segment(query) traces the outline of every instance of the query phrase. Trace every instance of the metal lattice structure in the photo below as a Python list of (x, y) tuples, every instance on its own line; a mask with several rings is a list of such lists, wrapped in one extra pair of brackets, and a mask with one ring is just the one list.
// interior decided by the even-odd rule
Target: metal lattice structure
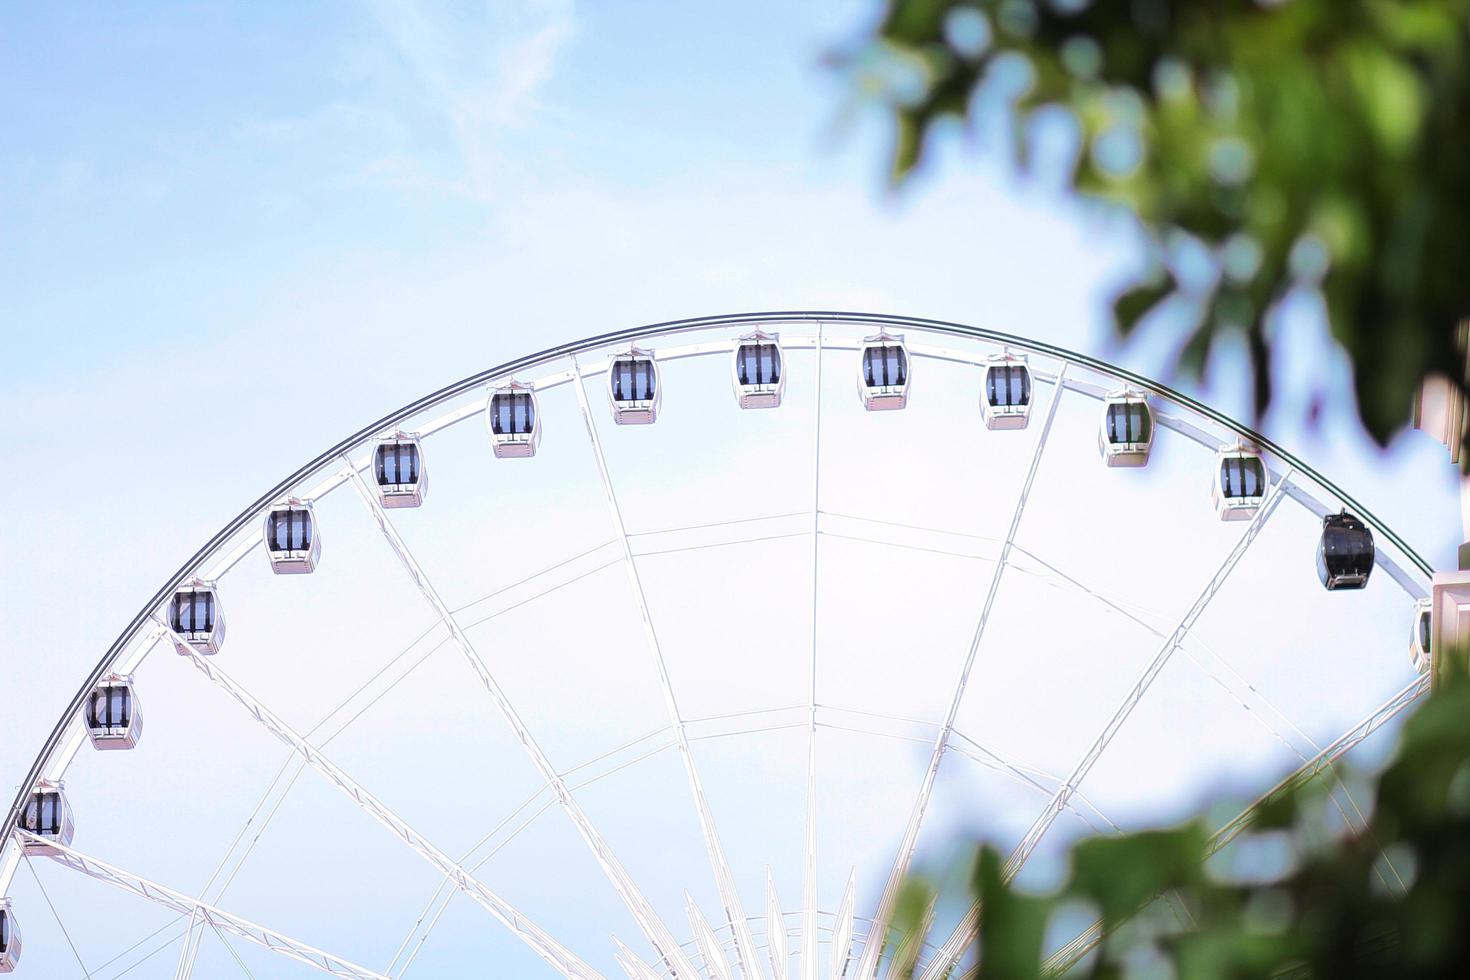
[[(1154, 820), (1172, 797), (1136, 778), (1141, 764), (1162, 787), (1218, 775), (1167, 743), (1201, 689), (1220, 702), (1190, 736), (1243, 758), (1234, 789), (1255, 801), (1218, 829), (1216, 849), (1227, 847), (1262, 802), (1373, 743), (1429, 686), (1396, 643), (1428, 589), (1430, 566), (1344, 491), (1279, 445), (1185, 395), (1099, 360), (1027, 339), (934, 320), (833, 312), (779, 312), (684, 320), (604, 334), (505, 363), (432, 393), (362, 428), (272, 487), (196, 552), (126, 626), (66, 708), (12, 802), (0, 862), (0, 891), (27, 926), (26, 959), (101, 977), (96, 958), (173, 916), (103, 966), (182, 978), (259, 962), (340, 976), (402, 978), (425, 955), (443, 975), (490, 956), (507, 972), (593, 980), (620, 969), (635, 980), (872, 980), (911, 963), (926, 980), (965, 975), (981, 909), (929, 911), (943, 944), (907, 942), (890, 929), (902, 881), (968, 822), (1009, 847), (1008, 876), (1055, 857), (1068, 839)], [(1372, 533), (1372, 588), (1327, 597), (1309, 569), (1319, 521), (1348, 510)], [(121, 677), (149, 706), (149, 738), (83, 760), (89, 697)], [(67, 786), (80, 840), (49, 838), (25, 809), (39, 787)], [(1050, 953), (1057, 971), (1077, 963), (1101, 938), (1096, 925)], [(1246, 504), (1204, 489), (1225, 458)], [(237, 819), (235, 791), (256, 800), (221, 860), (211, 859)], [(77, 882), (101, 882), (149, 911), (133, 915)], [(273, 746), (287, 757), (268, 784), (252, 761)], [(1334, 792), (1346, 829), (1362, 823), (1349, 787)], [(1338, 657), (1334, 690), (1314, 686), (1324, 656)], [(157, 884), (165, 872), (206, 874), (208, 880)], [(35, 939), (51, 918), (65, 944)], [(389, 958), (380, 936), (408, 930)], [(173, 824), (170, 804), (200, 817)]]

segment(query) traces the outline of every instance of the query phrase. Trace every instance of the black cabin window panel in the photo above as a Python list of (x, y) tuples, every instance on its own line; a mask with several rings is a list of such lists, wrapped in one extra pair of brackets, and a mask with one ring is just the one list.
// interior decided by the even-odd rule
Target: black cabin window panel
[(1108, 437), (1110, 442), (1121, 444), (1140, 444), (1148, 442), (1151, 428), (1151, 419), (1146, 405), (1140, 402), (1109, 405), (1107, 412)]
[(613, 391), (614, 399), (621, 402), (631, 401), (635, 402), (652, 401), (655, 385), (653, 362), (642, 358), (615, 361), (613, 372)]
[(1258, 497), (1262, 495), (1264, 480), (1263, 465), (1258, 459), (1234, 457), (1222, 461), (1221, 476), (1224, 494), (1227, 498)]
[(312, 530), (310, 514), (304, 508), (272, 512), (270, 520), (270, 546), (272, 551), (302, 551), (309, 550)]
[(492, 396), (492, 431), (498, 435), (529, 435), (534, 425), (535, 414), (534, 403), (531, 393), (526, 392), (500, 393)]
[(1430, 613), (1427, 611), (1422, 611), (1419, 617), (1418, 624), (1418, 630), (1419, 644), (1422, 650), (1427, 654), (1431, 652), (1431, 632), (1432, 622)]
[(411, 443), (378, 446), (376, 461), (376, 478), (380, 486), (409, 485), (417, 483), (419, 471), (419, 448)]
[(209, 632), (213, 630), (214, 615), (214, 595), (209, 592), (177, 593), (173, 604), (172, 617), (172, 627), (176, 633), (185, 633)]
[(866, 349), (863, 359), (865, 380), (868, 387), (896, 387), (906, 384), (906, 355), (903, 349), (895, 346), (884, 346)]
[(780, 382), (781, 361), (779, 347), (774, 344), (751, 344), (740, 347), (738, 362), (738, 373), (740, 385), (774, 385)]
[(89, 700), (87, 721), (90, 728), (128, 728), (131, 720), (131, 693), (126, 687), (114, 686), (95, 690)]
[(1020, 365), (1003, 365), (990, 368), (987, 373), (987, 400), (992, 407), (1016, 407), (1029, 405), (1031, 390), (1029, 369)]
[(61, 815), (60, 797), (57, 792), (36, 793), (27, 804), (23, 813), (22, 824), (25, 829), (32, 833), (43, 836), (59, 836), (61, 829)]

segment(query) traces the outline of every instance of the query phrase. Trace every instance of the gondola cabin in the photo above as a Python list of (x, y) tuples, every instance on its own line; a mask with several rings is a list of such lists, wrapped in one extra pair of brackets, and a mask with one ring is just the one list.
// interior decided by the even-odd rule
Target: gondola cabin
[(486, 420), (496, 456), (500, 458), (526, 458), (534, 456), (540, 441), (541, 425), (535, 396), (531, 386), (513, 380), (507, 384), (492, 391), (487, 402)]
[(1260, 508), (1265, 496), (1267, 484), (1267, 471), (1263, 458), (1258, 454), (1238, 446), (1217, 452), (1212, 494), (1212, 501), (1219, 517), (1225, 521), (1248, 520)]
[(984, 369), (981, 397), (982, 414), (988, 429), (1021, 429), (1027, 425), (1032, 401), (1032, 376), (1025, 358), (1008, 354), (1002, 354), (989, 357)]
[(1432, 650), (1431, 641), (1433, 624), (1432, 619), (1432, 599), (1420, 599), (1416, 604), (1411, 625), (1409, 644), (1412, 665), (1421, 673), (1429, 671), (1432, 665)]
[(1126, 391), (1107, 396), (1099, 430), (1099, 449), (1108, 467), (1140, 467), (1147, 464), (1154, 439), (1154, 419), (1146, 396)]
[(407, 508), (421, 506), (427, 490), (427, 477), (421, 441), (414, 435), (396, 434), (378, 442), (373, 451), (372, 472), (380, 503), (385, 508)]
[(179, 654), (186, 655), (195, 652), (206, 655), (213, 655), (219, 651), (225, 635), (225, 621), (214, 585), (197, 579), (176, 591), (168, 606), (167, 621)]
[(320, 536), (311, 503), (295, 498), (289, 500), (271, 509), (266, 516), (263, 529), (266, 549), (273, 572), (277, 574), (304, 574), (312, 572), (318, 563), (320, 552)]
[(60, 853), (54, 845), (69, 847), (74, 837), (73, 814), (65, 798), (63, 784), (58, 781), (41, 780), (23, 806), (17, 827), (41, 839), (37, 841), (27, 838), (22, 842), (25, 852), (32, 855), (54, 855)]
[(741, 409), (777, 408), (781, 402), (785, 384), (784, 364), (778, 336), (757, 331), (741, 337), (735, 350), (732, 368), (734, 390)]
[(22, 944), (20, 930), (15, 920), (9, 899), (0, 898), (0, 972), (9, 973), (15, 971), (20, 959)]
[(612, 358), (608, 370), (608, 392), (615, 422), (620, 425), (652, 424), (656, 419), (662, 393), (653, 352), (633, 347), (628, 352)]
[(141, 736), (142, 726), (142, 713), (131, 678), (113, 675), (99, 684), (88, 697), (84, 710), (84, 718), (89, 737), (94, 747), (99, 750), (123, 750), (135, 748)]
[(1360, 589), (1366, 586), (1374, 566), (1375, 550), (1371, 530), (1356, 517), (1344, 511), (1336, 515), (1330, 514), (1324, 517), (1322, 532), (1317, 551), (1317, 564), (1319, 577), (1324, 587), (1330, 591)]
[(870, 411), (897, 410), (905, 407), (909, 388), (910, 376), (909, 357), (902, 337), (884, 332), (864, 339), (859, 366), (858, 386), (865, 408)]

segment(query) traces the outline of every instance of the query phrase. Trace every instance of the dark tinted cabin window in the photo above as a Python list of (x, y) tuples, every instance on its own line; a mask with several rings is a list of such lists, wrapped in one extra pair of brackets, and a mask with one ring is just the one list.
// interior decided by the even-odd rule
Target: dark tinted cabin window
[(1263, 495), (1264, 479), (1264, 466), (1261, 460), (1253, 457), (1228, 457), (1221, 462), (1221, 482), (1223, 494), (1228, 498), (1257, 497)]
[(992, 407), (1024, 406), (1028, 405), (1031, 397), (1031, 384), (1029, 370), (1025, 365), (999, 365), (988, 368), (986, 376), (987, 400)]
[(410, 485), (418, 483), (420, 463), (419, 447), (411, 443), (385, 444), (377, 447), (376, 458), (376, 478), (379, 486)]
[(775, 344), (765, 343), (741, 345), (737, 357), (738, 382), (743, 385), (774, 385), (780, 382), (781, 362), (780, 348)]
[(652, 400), (656, 383), (653, 361), (645, 358), (630, 358), (615, 361), (612, 370), (613, 396), (616, 401), (624, 402), (628, 401), (639, 402)]
[(35, 793), (27, 803), (22, 816), (22, 825), (24, 829), (39, 835), (59, 835), (61, 831), (61, 806), (59, 793), (53, 792)]
[(1151, 430), (1151, 416), (1146, 404), (1137, 402), (1109, 404), (1106, 417), (1108, 441), (1115, 444), (1144, 443), (1149, 441)]
[(868, 387), (890, 387), (903, 386), (907, 380), (907, 359), (904, 349), (897, 346), (886, 345), (865, 349), (863, 356), (863, 366), (865, 382)]
[(126, 728), (131, 724), (131, 691), (125, 686), (111, 686), (94, 690), (88, 702), (87, 720), (89, 728)]
[(272, 551), (309, 551), (312, 532), (310, 513), (304, 509), (291, 509), (272, 512), (269, 519), (268, 536), (268, 545)]
[(204, 591), (177, 593), (173, 601), (171, 627), (177, 633), (206, 632), (212, 631), (214, 623), (214, 596), (212, 592)]
[(10, 926), (9, 913), (4, 910), (0, 910), (0, 953), (8, 952), (10, 943)]
[(1330, 569), (1340, 574), (1363, 574), (1372, 568), (1374, 549), (1371, 532), (1354, 518), (1345, 516), (1329, 517), (1324, 527), (1322, 547)]
[(530, 392), (503, 392), (492, 395), (491, 412), (491, 422), (492, 432), (498, 435), (529, 435), (534, 425), (535, 417), (535, 409), (533, 397)]
[(1419, 644), (1425, 654), (1429, 654), (1431, 650), (1431, 634), (1432, 618), (1429, 610), (1422, 610), (1417, 621)]

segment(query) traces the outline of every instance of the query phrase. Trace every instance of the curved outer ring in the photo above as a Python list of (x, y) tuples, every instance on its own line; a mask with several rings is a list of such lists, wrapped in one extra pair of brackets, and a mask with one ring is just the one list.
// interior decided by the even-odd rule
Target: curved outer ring
[[(1098, 359), (1046, 343), (953, 322), (902, 316), (832, 311), (774, 311), (672, 320), (606, 333), (545, 349), (477, 373), (420, 398), (362, 428), (293, 472), (249, 505), (189, 558), (139, 611), (114, 642), (67, 705), (19, 789), (4, 824), (6, 838), (19, 819), (21, 808), (90, 691), (99, 683), (163, 601), (188, 580), (217, 548), (258, 516), (260, 512), (311, 473), (368, 438), (392, 429), (400, 422), (442, 400), (459, 395), (542, 362), (622, 342), (731, 325), (748, 326), (774, 322), (811, 321), (822, 323), (910, 327), (931, 332), (975, 339), (1024, 350), (1076, 364), (1156, 394), (1226, 428), (1308, 476), (1386, 538), (1427, 578), (1434, 573), (1428, 562), (1367, 509), (1303, 461), (1259, 433), (1200, 402), (1169, 387)], [(8, 839), (0, 839), (0, 851), (9, 845)]]

